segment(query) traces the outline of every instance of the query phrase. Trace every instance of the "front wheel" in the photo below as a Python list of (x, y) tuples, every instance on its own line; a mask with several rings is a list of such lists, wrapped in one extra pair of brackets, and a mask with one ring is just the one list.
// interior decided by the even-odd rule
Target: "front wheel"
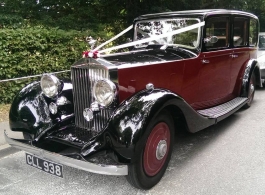
[(174, 138), (174, 127), (172, 119), (169, 113), (165, 111), (163, 111), (154, 119), (152, 121), (148, 126), (146, 130), (145, 139), (145, 146), (139, 151), (141, 155), (139, 159), (128, 167), (129, 169), (128, 175), (126, 177), (130, 184), (137, 188), (146, 190), (151, 188), (157, 184), (161, 179), (165, 172), (171, 156), (173, 146)]
[(255, 76), (254, 72), (253, 72), (250, 79), (248, 90), (248, 101), (244, 106), (245, 109), (250, 107), (253, 101), (255, 92), (256, 84)]

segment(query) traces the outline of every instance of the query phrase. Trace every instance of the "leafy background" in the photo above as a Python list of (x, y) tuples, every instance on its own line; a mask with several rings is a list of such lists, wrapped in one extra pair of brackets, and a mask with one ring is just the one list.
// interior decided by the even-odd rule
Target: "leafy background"
[[(82, 51), (87, 50), (88, 46), (85, 40), (85, 36), (91, 36), (101, 42), (103, 42), (127, 27), (131, 24), (134, 18), (142, 14), (170, 11), (217, 8), (231, 9), (247, 11), (256, 14), (260, 20), (260, 27), (261, 31), (265, 31), (265, 0), (200, 0), (196, 1), (192, 0), (0, 0), (0, 80), (39, 74), (69, 69), (72, 63), (81, 57)], [(39, 78), (7, 82), (0, 82), (0, 104), (11, 102), (17, 92), (27, 83)], [(116, 44), (124, 41), (125, 38), (116, 41)], [(130, 32), (125, 36), (130, 37)]]
[[(1, 61), (0, 68), (0, 80), (39, 74), (46, 72), (51, 72), (65, 70), (69, 69), (70, 65), (80, 58), (82, 52), (87, 46), (83, 39), (85, 34), (74, 30), (70, 31), (66, 31), (54, 28), (48, 29), (37, 27), (37, 28), (15, 29), (17, 30), (7, 29), (0, 31), (0, 57)], [(20, 81), (4, 82), (0, 83), (0, 102), (6, 103), (11, 101), (17, 92), (24, 84), (29, 82), (29, 80), (18, 80)]]

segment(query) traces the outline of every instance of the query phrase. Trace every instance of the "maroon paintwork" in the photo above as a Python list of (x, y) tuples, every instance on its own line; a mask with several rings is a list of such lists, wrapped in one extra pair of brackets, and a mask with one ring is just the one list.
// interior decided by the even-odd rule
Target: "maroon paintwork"
[[(197, 53), (192, 57), (185, 57), (181, 59), (158, 61), (150, 61), (149, 56), (145, 55), (146, 61), (142, 60), (139, 56), (132, 57), (132, 59), (137, 59), (137, 63), (126, 61), (129, 66), (120, 66), (125, 58), (117, 54), (118, 62), (114, 58), (114, 64), (118, 65), (119, 102), (121, 102), (134, 94), (138, 91), (145, 89), (146, 84), (150, 83), (154, 84), (155, 88), (160, 88), (169, 89), (180, 96), (192, 107), (196, 110), (208, 108), (228, 101), (240, 95), (243, 74), (250, 59), (256, 59), (256, 46), (233, 47), (231, 39), (230, 44), (225, 48), (209, 51), (203, 48), (203, 40)], [(172, 13), (172, 17), (184, 16), (191, 17), (203, 17), (202, 21), (207, 21), (207, 18), (219, 15), (229, 17), (234, 13), (234, 17), (254, 17), (253, 15), (243, 12), (223, 10), (194, 10), (196, 11)], [(162, 13), (161, 15), (146, 15), (138, 17), (135, 22), (154, 18), (165, 17)], [(227, 36), (231, 36), (233, 33), (231, 23), (230, 31)], [(201, 34), (205, 37), (207, 37), (204, 29)], [(113, 62), (113, 56), (111, 60), (107, 58), (110, 62)], [(171, 14), (168, 12), (167, 17)]]
[[(228, 101), (239, 95), (240, 91), (240, 85), (235, 84), (241, 81), (247, 63), (250, 58), (255, 58), (256, 54), (256, 48), (234, 48), (223, 50), (207, 52), (203, 52), (198, 55), (198, 57), (189, 59), (183, 59), (175, 61), (151, 64), (149, 65), (136, 65), (129, 67), (118, 69), (119, 87), (119, 100), (121, 102), (131, 96), (136, 92), (145, 89), (146, 83), (153, 83), (156, 88), (162, 88), (169, 89), (179, 95), (195, 109), (202, 109), (223, 103)], [(232, 54), (239, 56), (236, 58), (232, 58)], [(208, 60), (210, 63), (203, 63), (203, 60)]]

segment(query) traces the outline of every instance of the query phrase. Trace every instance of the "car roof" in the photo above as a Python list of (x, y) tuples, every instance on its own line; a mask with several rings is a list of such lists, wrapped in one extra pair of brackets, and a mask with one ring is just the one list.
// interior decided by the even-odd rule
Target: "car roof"
[(220, 9), (204, 9), (200, 10), (190, 10), (182, 11), (166, 12), (160, 13), (148, 14), (142, 15), (134, 19), (137, 20), (142, 20), (156, 18), (178, 16), (185, 16), (198, 17), (202, 17), (204, 18), (208, 16), (217, 14), (220, 15), (224, 14), (239, 15), (246, 16), (258, 19), (258, 17), (253, 14), (247, 12), (234, 10)]

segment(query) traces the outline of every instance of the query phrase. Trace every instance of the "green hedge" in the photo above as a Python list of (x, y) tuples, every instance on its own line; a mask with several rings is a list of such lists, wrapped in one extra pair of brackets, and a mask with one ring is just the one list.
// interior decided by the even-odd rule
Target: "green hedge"
[[(87, 43), (83, 40), (87, 35), (91, 35), (91, 32), (66, 31), (57, 29), (56, 28), (48, 29), (37, 27), (39, 28), (15, 29), (2, 29), (0, 32), (0, 80), (20, 77), (39, 74), (46, 72), (51, 72), (65, 70), (69, 69), (72, 64), (81, 57), (83, 51), (87, 49)], [(28, 79), (24, 80), (7, 82), (0, 82), (0, 103), (10, 103), (18, 91), (27, 83), (31, 82), (33, 79)]]

